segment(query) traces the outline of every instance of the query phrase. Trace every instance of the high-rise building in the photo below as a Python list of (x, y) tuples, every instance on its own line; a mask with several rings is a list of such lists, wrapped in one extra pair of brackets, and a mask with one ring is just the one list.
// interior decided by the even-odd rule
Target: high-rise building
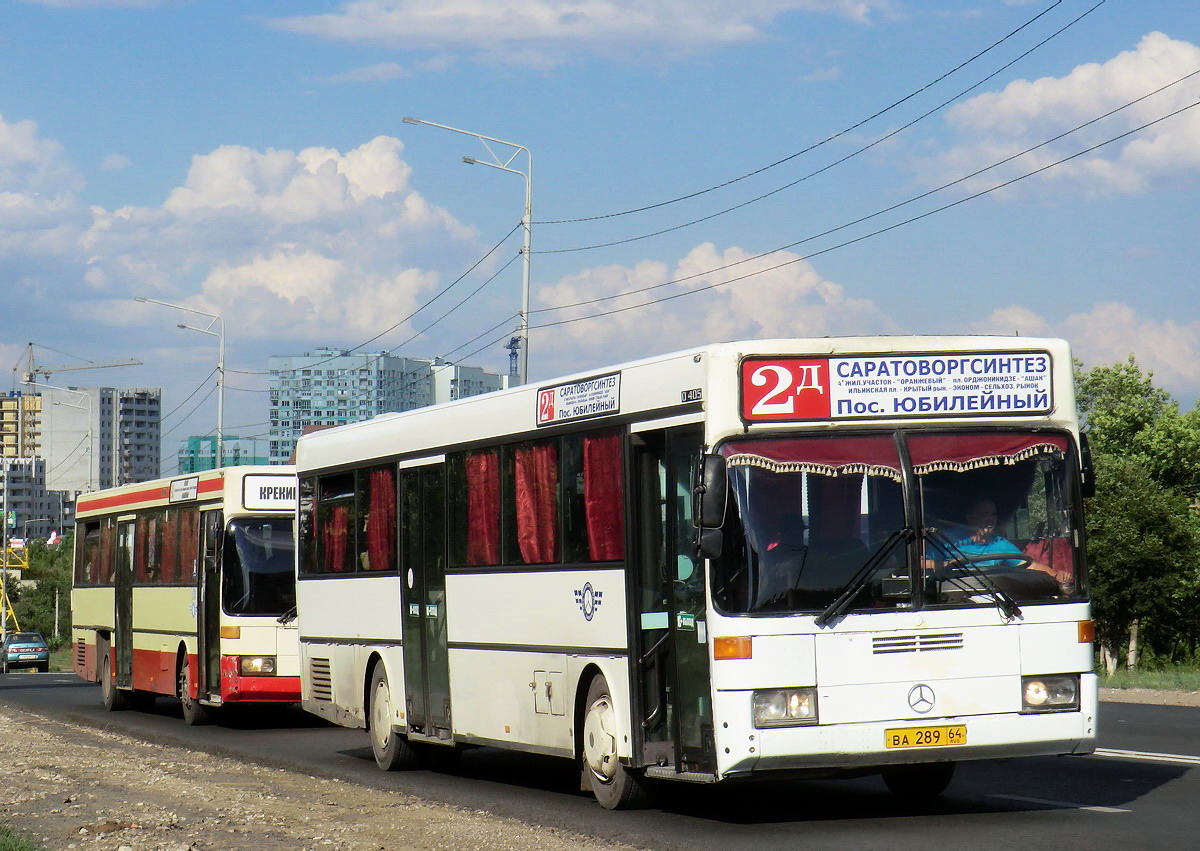
[(42, 399), (36, 394), (28, 394), (16, 390), (0, 396), (0, 457), (29, 457), (37, 454), (40, 447), (41, 430), (40, 419), (42, 408)]
[(317, 349), (315, 353), (271, 356), (269, 360), (270, 380), (270, 455), (272, 464), (286, 463), (294, 449), (296, 440), (308, 426), (331, 426), (368, 419), (380, 413), (407, 410), (501, 389), (507, 385), (507, 377), (437, 359), (425, 360), (395, 356), (384, 352), (351, 354), (345, 350)]
[(46, 463), (42, 458), (5, 456), (0, 459), (0, 504), (5, 512), (2, 522), (8, 525), (8, 537), (47, 537), (52, 530), (61, 530), (70, 520), (70, 506), (64, 507), (58, 495), (46, 491)]
[(154, 388), (65, 387), (42, 389), (42, 437), (40, 454), (47, 459), (47, 488), (72, 494), (158, 478), (161, 422), (161, 390)]
[[(180, 442), (178, 454), (178, 474), (184, 474), (216, 469), (217, 452), (215, 435), (191, 436)], [(256, 465), (266, 465), (270, 463), (269, 442), (261, 438), (246, 438), (224, 435), (222, 439), (223, 466)]]

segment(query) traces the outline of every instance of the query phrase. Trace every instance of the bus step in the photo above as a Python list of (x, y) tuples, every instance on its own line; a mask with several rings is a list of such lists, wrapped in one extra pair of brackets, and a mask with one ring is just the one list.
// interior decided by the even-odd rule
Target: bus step
[(657, 779), (677, 780), (698, 783), (714, 783), (717, 779), (714, 773), (689, 771), (678, 772), (671, 766), (647, 766), (645, 773), (648, 778)]

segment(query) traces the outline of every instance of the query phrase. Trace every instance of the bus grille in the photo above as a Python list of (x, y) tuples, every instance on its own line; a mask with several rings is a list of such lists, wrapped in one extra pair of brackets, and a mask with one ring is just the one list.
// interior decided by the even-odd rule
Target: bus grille
[(873, 639), (873, 654), (888, 654), (951, 650), (959, 650), (963, 648), (963, 633), (923, 633), (921, 634), (878, 636)]
[(332, 703), (332, 684), (330, 660), (326, 658), (311, 658), (310, 663), (310, 679), (313, 699)]

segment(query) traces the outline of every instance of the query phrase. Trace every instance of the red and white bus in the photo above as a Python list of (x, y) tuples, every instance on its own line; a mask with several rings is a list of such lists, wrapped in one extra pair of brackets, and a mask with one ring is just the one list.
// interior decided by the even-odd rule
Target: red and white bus
[(297, 586), (304, 708), (342, 725), (368, 727), (376, 761), (387, 770), (481, 744), (577, 759), (583, 782), (607, 808), (636, 806), (656, 781), (712, 783), (737, 778), (879, 774), (900, 795), (937, 794), (960, 761), (1093, 751), (1097, 708), (1081, 504), (1090, 480), (1079, 435), (1069, 347), (1062, 340), (963, 336), (759, 340), (702, 347), (305, 435), (296, 448), (300, 487)]
[(294, 468), (244, 466), (221, 469), (136, 484), (81, 495), (77, 503), (75, 564), (72, 597), (74, 668), (83, 679), (101, 683), (104, 703), (109, 710), (152, 704), (159, 694), (179, 698), (187, 724), (204, 722), (214, 707), (300, 701), (294, 581), (294, 524), (297, 490)]

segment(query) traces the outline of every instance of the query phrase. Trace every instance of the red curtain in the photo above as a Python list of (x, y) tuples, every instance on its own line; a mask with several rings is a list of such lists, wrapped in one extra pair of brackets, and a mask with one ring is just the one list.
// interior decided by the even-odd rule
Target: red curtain
[(370, 571), (382, 571), (392, 569), (395, 563), (395, 552), (396, 494), (394, 472), (389, 468), (372, 469), (368, 475), (369, 485), (369, 507), (366, 527), (367, 549), (368, 557), (366, 569)]
[(200, 556), (200, 512), (194, 508), (180, 508), (178, 515), (178, 545), (180, 573), (178, 578), (184, 581), (192, 582), (197, 580), (199, 574), (198, 567)]
[(338, 505), (331, 508), (325, 518), (322, 530), (322, 547), (324, 554), (324, 572), (332, 572), (338, 573), (346, 571), (346, 565), (348, 530), (348, 510), (346, 506)]
[(498, 453), (493, 450), (468, 454), (465, 466), (467, 498), (467, 566), (500, 564), (500, 489)]
[(971, 433), (954, 435), (944, 434), (912, 435), (908, 439), (909, 450), (916, 473), (921, 474), (931, 469), (970, 469), (987, 464), (1012, 463), (1042, 452), (1055, 450), (1066, 452), (1069, 438), (1060, 434), (1032, 433)]
[(115, 581), (115, 571), (116, 567), (115, 558), (117, 539), (115, 522), (106, 519), (102, 524), (100, 536), (100, 549), (98, 562), (97, 583), (101, 585), (112, 585)]
[(537, 444), (530, 446), (518, 447), (515, 451), (515, 474), (517, 537), (521, 557), (525, 564), (547, 563), (555, 560), (557, 553), (557, 450), (555, 444)]
[(623, 472), (621, 462), (621, 443), (619, 433), (600, 436), (585, 436), (583, 446), (584, 498), (590, 559), (594, 561), (614, 561), (624, 558)]
[(143, 582), (149, 581), (151, 576), (149, 560), (150, 552), (149, 541), (153, 531), (155, 520), (154, 516), (144, 516), (136, 523), (135, 540), (134, 567), (134, 581)]

